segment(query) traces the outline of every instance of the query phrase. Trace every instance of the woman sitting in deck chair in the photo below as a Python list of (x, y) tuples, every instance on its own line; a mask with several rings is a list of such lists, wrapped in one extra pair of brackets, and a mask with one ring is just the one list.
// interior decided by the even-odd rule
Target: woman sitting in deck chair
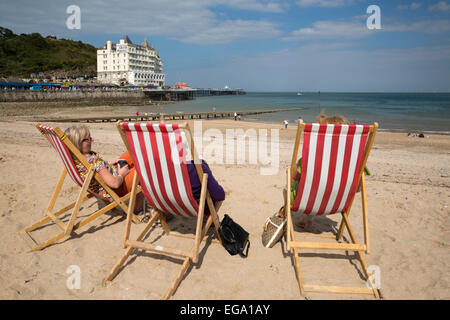
[[(263, 242), (264, 246), (271, 247), (282, 237), (284, 225), (286, 221), (284, 215), (284, 207), (283, 205), (275, 215), (267, 219), (265, 226), (264, 225)], [(295, 174), (292, 178), (292, 181), (290, 197), (290, 203), (294, 203), (297, 193), (302, 170), (301, 166), (302, 162), (302, 158), (301, 157), (296, 161)], [(323, 113), (320, 113), (316, 119), (317, 123), (322, 124), (351, 124), (345, 117), (339, 115), (327, 116)], [(310, 232), (313, 230), (313, 217), (310, 215), (301, 213), (298, 222), (297, 220), (296, 226), (303, 228), (305, 231)], [(371, 175), (366, 166), (364, 169), (366, 175)]]
[[(92, 151), (92, 142), (94, 141), (87, 126), (83, 125), (75, 125), (66, 129), (64, 133), (69, 139), (80, 151), (86, 158), (90, 164), (95, 164), (95, 169), (108, 186), (110, 187), (121, 197), (127, 194), (131, 191), (132, 184), (135, 171), (132, 159), (128, 152), (123, 153), (117, 161), (105, 162), (98, 153)], [(96, 180), (92, 180), (90, 187), (91, 190), (106, 198), (111, 197)], [(142, 213), (143, 209), (144, 197), (142, 193), (138, 193), (134, 212), (136, 214)], [(77, 170), (84, 180), (87, 173), (87, 168), (73, 156)]]

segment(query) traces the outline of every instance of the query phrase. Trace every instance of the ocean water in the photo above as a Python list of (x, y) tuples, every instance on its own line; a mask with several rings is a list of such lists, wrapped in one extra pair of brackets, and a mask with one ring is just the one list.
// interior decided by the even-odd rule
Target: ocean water
[(313, 122), (319, 113), (323, 112), (327, 115), (342, 115), (351, 121), (355, 121), (360, 124), (370, 124), (377, 121), (381, 130), (435, 132), (450, 134), (450, 93), (342, 93), (320, 92), (320, 109), (319, 106), (319, 94), (315, 92), (304, 92), (302, 96), (298, 96), (296, 92), (249, 92), (245, 95), (213, 96), (199, 97), (194, 100), (182, 101), (161, 107), (157, 110), (151, 107), (138, 107), (140, 112), (155, 112), (165, 113), (188, 112), (200, 112), (211, 111), (214, 106), (217, 112), (224, 111), (237, 111), (294, 108), (304, 108), (300, 110), (280, 112), (244, 117), (243, 120), (276, 123), (282, 124), (282, 120), (287, 120), (293, 125), (300, 116), (306, 122)]

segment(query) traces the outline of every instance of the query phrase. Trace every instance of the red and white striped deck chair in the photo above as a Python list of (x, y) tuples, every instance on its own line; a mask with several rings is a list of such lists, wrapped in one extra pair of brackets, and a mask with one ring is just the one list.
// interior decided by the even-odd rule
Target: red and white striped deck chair
[[(169, 299), (174, 293), (191, 262), (198, 263), (199, 247), (211, 225), (214, 224), (217, 236), (221, 240), (218, 232), (219, 224), (217, 213), (219, 205), (214, 205), (207, 189), (207, 174), (203, 172), (196, 153), (191, 133), (187, 124), (123, 123), (119, 121), (117, 127), (128, 150), (135, 164), (136, 173), (133, 185), (140, 183), (146, 199), (153, 208), (155, 213), (134, 241), (129, 239), (131, 225), (128, 216), (123, 243), (126, 251), (105, 279), (105, 283), (110, 282), (135, 249), (141, 249), (183, 259), (182, 267), (172, 285), (162, 298)], [(188, 238), (192, 241), (192, 249), (187, 251), (169, 247), (144, 243), (143, 239), (157, 219), (159, 219), (166, 235)], [(171, 214), (184, 217), (191, 217), (197, 219), (195, 236), (171, 231), (162, 213)], [(187, 152), (182, 140), (186, 138), (186, 132), (190, 138), (187, 142), (201, 185), (200, 203), (196, 202), (193, 196), (186, 161)], [(210, 214), (204, 226), (203, 222), (204, 210), (207, 204)], [(129, 212), (130, 213), (134, 204), (134, 192), (132, 188)]]
[[(301, 120), (298, 126), (291, 167), (287, 169), (287, 203), (285, 210), (287, 217), (287, 230), (286, 234), (287, 248), (293, 253), (297, 278), (301, 296), (308, 292), (320, 292), (368, 294), (373, 295), (378, 298), (380, 294), (374, 284), (364, 259), (363, 253), (369, 253), (368, 221), (364, 169), (371, 149), (378, 126), (378, 124), (368, 125), (356, 125), (303, 123)], [(324, 286), (303, 284), (300, 269), (298, 249), (317, 249), (355, 251), (361, 263), (365, 276), (373, 286), (355, 287)], [(291, 212), (319, 216), (341, 213), (342, 220), (336, 235), (304, 233), (295, 232)], [(348, 217), (357, 189), (361, 188), (362, 208), (363, 214), (364, 244), (358, 244), (354, 233), (349, 223)], [(297, 193), (294, 203), (290, 203), (291, 179), (295, 172), (296, 161), (302, 133), (303, 133), (303, 142), (301, 168), (301, 175)], [(348, 231), (352, 243), (331, 243), (298, 241), (297, 237), (331, 238), (340, 241), (345, 226)]]
[[(53, 128), (48, 126), (37, 124), (36, 127), (47, 139), (60, 157), (64, 166), (61, 174), (43, 218), (32, 225), (20, 231), (20, 234), (25, 236), (25, 238), (32, 246), (32, 251), (40, 250), (59, 240), (65, 236), (69, 236), (71, 232), (81, 227), (107, 212), (118, 206), (122, 208), (124, 212), (128, 212), (125, 202), (130, 198), (131, 192), (121, 198), (111, 189), (95, 171), (94, 166), (88, 163), (86, 159), (64, 134), (64, 132), (58, 127)], [(52, 211), (56, 202), (67, 174), (81, 189), (76, 201), (68, 205), (53, 214)], [(31, 236), (30, 232), (52, 221), (61, 228), (62, 232), (39, 245)], [(76, 223), (77, 219), (82, 203), (94, 196), (103, 201), (107, 205)], [(96, 179), (110, 195), (112, 199), (105, 198), (89, 189), (92, 179)], [(87, 169), (88, 172), (85, 180), (82, 179), (75, 165), (70, 151)], [(58, 216), (72, 209), (73, 210), (67, 223), (64, 223)], [(139, 220), (133, 213), (133, 222), (139, 222)], [(140, 186), (136, 192), (141, 191)]]

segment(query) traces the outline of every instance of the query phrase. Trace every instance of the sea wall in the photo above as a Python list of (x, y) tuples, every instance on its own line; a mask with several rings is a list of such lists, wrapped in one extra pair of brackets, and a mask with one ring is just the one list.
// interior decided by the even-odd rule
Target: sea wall
[(65, 92), (59, 91), (0, 91), (0, 102), (20, 102), (25, 101), (29, 102), (34, 101), (60, 101), (83, 100), (131, 100), (135, 99), (137, 100), (144, 99), (146, 95), (141, 91), (69, 91)]

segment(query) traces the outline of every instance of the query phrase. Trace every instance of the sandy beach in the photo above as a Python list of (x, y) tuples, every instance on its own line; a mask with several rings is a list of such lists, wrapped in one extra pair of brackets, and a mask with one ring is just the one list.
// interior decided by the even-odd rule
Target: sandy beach
[[(165, 292), (181, 267), (181, 260), (164, 258), (159, 255), (137, 251), (109, 286), (103, 286), (102, 281), (124, 251), (122, 241), (126, 217), (116, 211), (107, 213), (56, 244), (38, 252), (30, 253), (28, 245), (17, 232), (42, 217), (63, 166), (60, 160), (49, 144), (36, 129), (34, 121), (17, 121), (3, 117), (0, 126), (0, 271), (0, 299), (159, 299)], [(403, 133), (378, 132), (367, 166), (373, 174), (366, 179), (369, 216), (371, 254), (366, 257), (368, 265), (380, 267), (381, 289), (384, 299), (450, 299), (450, 135), (428, 135), (424, 138), (412, 138)], [(219, 212), (220, 217), (227, 213), (249, 232), (251, 244), (248, 259), (229, 255), (221, 245), (208, 241), (201, 248), (200, 260), (189, 269), (172, 298), (193, 300), (210, 299), (295, 299), (304, 299), (299, 292), (292, 260), (283, 240), (270, 249), (262, 247), (261, 236), (265, 220), (283, 205), (282, 189), (286, 184), (286, 167), (290, 165), (296, 130), (293, 124), (286, 130), (280, 125), (228, 120), (209, 120), (201, 122), (204, 131), (213, 128), (225, 133), (226, 129), (278, 129), (280, 146), (278, 171), (272, 175), (261, 175), (259, 164), (211, 164), (212, 172), (226, 192), (226, 198)], [(305, 283), (329, 285), (364, 286), (361, 267), (354, 252), (306, 251), (299, 254)], [(116, 159), (125, 149), (114, 123), (88, 123), (94, 142), (93, 149), (109, 160)], [(314, 218), (313, 233), (335, 232), (340, 220), (340, 214)], [(359, 241), (363, 241), (360, 193), (357, 195), (349, 218)], [(56, 208), (74, 200), (80, 189), (67, 178)], [(73, 265), (79, 266), (81, 273), (81, 289), (68, 289), (66, 282), (69, 276), (66, 270)], [(193, 232), (196, 221), (177, 217), (168, 223), (173, 230)], [(310, 293), (308, 299), (374, 299), (370, 296)], [(59, 231), (55, 225), (35, 232), (35, 238), (41, 241)], [(81, 214), (87, 215), (98, 207), (96, 200), (90, 200)], [(164, 232), (159, 225), (152, 232), (151, 237), (157, 237)], [(144, 226), (138, 224), (132, 226), (132, 238)], [(47, 123), (65, 129), (68, 123)], [(343, 241), (349, 241), (349, 236), (345, 232)]]

